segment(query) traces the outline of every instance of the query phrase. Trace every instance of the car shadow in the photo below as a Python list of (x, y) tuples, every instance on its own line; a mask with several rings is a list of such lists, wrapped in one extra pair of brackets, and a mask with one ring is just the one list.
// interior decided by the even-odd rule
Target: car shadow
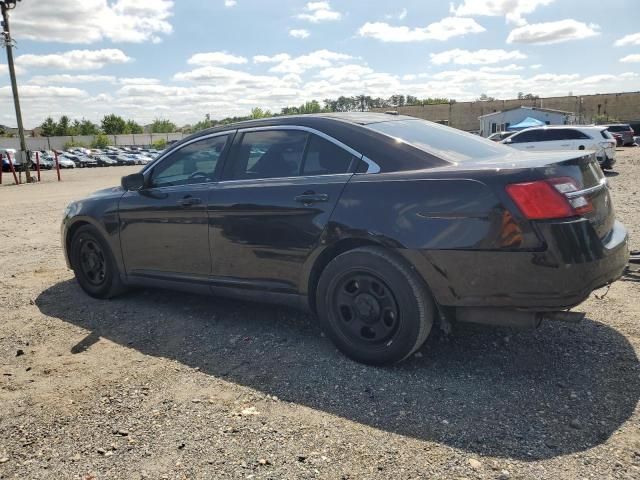
[(368, 367), (346, 359), (321, 335), (311, 316), (289, 309), (165, 291), (141, 290), (107, 302), (88, 298), (72, 280), (49, 287), (37, 297), (36, 304), (42, 313), (88, 330), (90, 334), (70, 349), (81, 355), (100, 337), (153, 356), (172, 359), (211, 375), (343, 418), (389, 432), (447, 445), (478, 454), (529, 460), (550, 458), (589, 449), (606, 441), (632, 414), (640, 395), (639, 360), (627, 339), (609, 326), (588, 319), (579, 324), (547, 324), (535, 331), (520, 332), (503, 329), (457, 326), (449, 340), (433, 334), (417, 355), (399, 365), (383, 368)]
[(603, 170), (604, 175), (607, 177), (616, 177), (620, 175), (619, 172), (610, 170)]

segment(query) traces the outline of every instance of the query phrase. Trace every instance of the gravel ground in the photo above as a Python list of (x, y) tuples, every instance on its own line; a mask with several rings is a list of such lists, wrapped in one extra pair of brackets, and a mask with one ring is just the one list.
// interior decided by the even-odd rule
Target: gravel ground
[[(608, 291), (600, 290), (580, 307), (588, 316), (581, 324), (546, 324), (534, 332), (458, 326), (447, 340), (434, 334), (414, 358), (388, 369), (359, 365), (340, 355), (308, 316), (289, 309), (146, 289), (106, 302), (84, 296), (66, 269), (59, 244), (59, 221), (66, 202), (115, 183), (133, 167), (62, 172), (64, 183), (53, 182), (53, 172), (46, 172), (41, 185), (0, 186), (0, 478), (25, 479), (193, 479), (197, 478), (464, 479), (640, 479), (640, 373), (637, 351), (640, 346), (640, 273), (631, 271)], [(619, 149), (617, 171), (609, 177), (619, 217), (630, 228), (632, 248), (640, 249), (640, 148)]]

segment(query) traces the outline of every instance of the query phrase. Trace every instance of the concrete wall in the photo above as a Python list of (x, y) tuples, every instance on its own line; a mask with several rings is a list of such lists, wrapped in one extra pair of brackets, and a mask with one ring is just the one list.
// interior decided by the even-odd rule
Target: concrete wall
[[(478, 117), (485, 114), (524, 106), (528, 106), (562, 110), (572, 112), (576, 115), (578, 123), (592, 123), (595, 115), (605, 115), (624, 122), (640, 121), (640, 92), (626, 92), (622, 93), (542, 98), (533, 100), (520, 100), (516, 99), (479, 102), (457, 102), (452, 104), (402, 107), (397, 108), (399, 113), (442, 123), (447, 123), (451, 126), (464, 130), (479, 130), (479, 122)], [(388, 108), (375, 110), (385, 112)]]
[[(82, 143), (88, 146), (93, 142), (95, 136), (61, 136), (57, 137), (26, 137), (27, 150), (41, 150), (64, 149), (64, 145), (72, 141)], [(112, 145), (121, 146), (145, 146), (161, 139), (169, 141), (182, 139), (185, 135), (181, 133), (157, 134), (147, 134), (123, 135), (109, 135)], [(11, 148), (19, 150), (20, 144), (18, 138), (10, 138), (0, 137), (0, 148)]]

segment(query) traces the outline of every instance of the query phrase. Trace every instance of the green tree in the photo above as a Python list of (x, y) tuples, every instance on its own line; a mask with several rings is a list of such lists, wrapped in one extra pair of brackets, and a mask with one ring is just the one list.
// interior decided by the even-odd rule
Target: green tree
[(66, 136), (71, 134), (70, 129), (71, 131), (70, 119), (68, 116), (64, 115), (60, 117), (55, 130), (55, 136)]
[(143, 133), (144, 132), (143, 127), (133, 120), (128, 120), (126, 123), (126, 128), (125, 126), (126, 133), (137, 134)]
[(50, 137), (56, 134), (57, 127), (57, 123), (51, 117), (47, 117), (43, 123), (40, 126), (42, 136), (46, 137)]
[(102, 120), (102, 129), (105, 134), (112, 135), (120, 134), (124, 133), (126, 127), (126, 123), (124, 119), (119, 116), (114, 114), (110, 114), (105, 116)]
[(165, 149), (167, 145), (167, 141), (164, 139), (161, 139), (154, 141), (152, 144), (153, 147), (159, 150), (161, 150)]
[(95, 136), (95, 137), (92, 143), (91, 144), (92, 148), (98, 148), (102, 149), (105, 148), (111, 144), (111, 140), (109, 136), (105, 134), (101, 133), (100, 133)]
[(165, 119), (156, 119), (151, 125), (151, 133), (174, 133), (177, 129), (176, 125), (170, 121)]
[(97, 125), (92, 122), (88, 120), (83, 118), (80, 122), (79, 127), (79, 135), (95, 135), (99, 133), (99, 129)]

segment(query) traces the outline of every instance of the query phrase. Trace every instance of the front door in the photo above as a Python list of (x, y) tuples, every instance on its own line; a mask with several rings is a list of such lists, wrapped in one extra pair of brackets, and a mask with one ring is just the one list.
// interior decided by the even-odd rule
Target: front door
[(214, 281), (251, 288), (293, 293), (298, 291), (303, 265), (316, 246), (336, 204), (357, 163), (354, 153), (315, 134), (302, 130), (275, 128), (240, 132), (229, 156), (222, 179), (210, 192), (209, 209)]
[(128, 275), (172, 279), (172, 278), (207, 277), (212, 269), (209, 245), (207, 206), (208, 193), (218, 173), (218, 166), (230, 136), (226, 135), (206, 137), (185, 145), (171, 153), (145, 173), (147, 186), (139, 191), (127, 192), (120, 201), (119, 210), (121, 229), (120, 237), (125, 267)]

